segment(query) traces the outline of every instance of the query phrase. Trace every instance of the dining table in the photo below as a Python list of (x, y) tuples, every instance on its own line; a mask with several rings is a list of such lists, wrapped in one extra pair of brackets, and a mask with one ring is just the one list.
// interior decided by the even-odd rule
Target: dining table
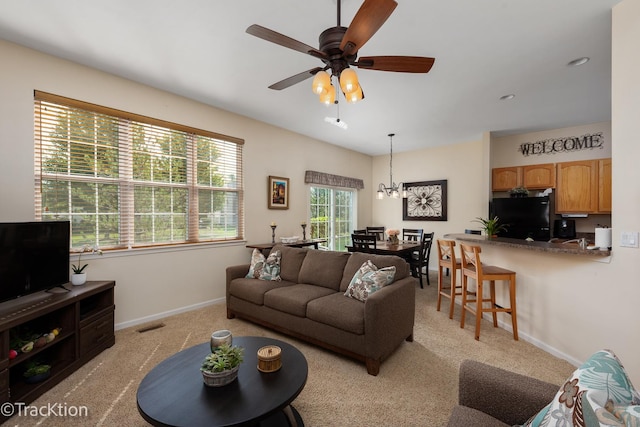
[(413, 252), (418, 251), (422, 243), (418, 241), (400, 241), (396, 244), (388, 241), (377, 241), (375, 248), (362, 249), (351, 246), (347, 246), (347, 250), (354, 252), (363, 252), (384, 255), (395, 255), (405, 259), (409, 262), (412, 258)]

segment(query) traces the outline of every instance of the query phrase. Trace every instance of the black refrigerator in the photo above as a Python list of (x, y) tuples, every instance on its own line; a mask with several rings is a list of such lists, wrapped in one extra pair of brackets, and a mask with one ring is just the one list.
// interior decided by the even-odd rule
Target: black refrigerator
[(551, 237), (551, 225), (553, 220), (554, 210), (552, 204), (552, 199), (548, 196), (541, 197), (507, 198), (493, 198), (491, 205), (491, 217), (498, 216), (500, 224), (508, 224), (506, 231), (499, 232), (499, 237), (507, 237), (521, 239), (525, 239), (529, 237), (537, 241), (548, 241)]

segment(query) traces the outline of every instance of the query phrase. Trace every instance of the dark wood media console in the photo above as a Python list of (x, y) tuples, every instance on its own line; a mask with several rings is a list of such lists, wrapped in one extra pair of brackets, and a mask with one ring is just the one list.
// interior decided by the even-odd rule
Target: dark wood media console
[[(114, 326), (114, 281), (93, 281), (80, 286), (65, 285), (70, 291), (59, 288), (32, 294), (13, 300), (0, 303), (0, 402), (19, 402), (28, 404), (60, 382), (88, 361), (115, 343)], [(46, 333), (57, 327), (63, 328), (54, 340), (28, 352), (21, 352), (13, 359), (9, 358), (11, 336), (26, 328), (37, 333)], [(51, 366), (50, 377), (38, 383), (27, 383), (23, 376), (27, 364), (34, 360), (41, 360)]]

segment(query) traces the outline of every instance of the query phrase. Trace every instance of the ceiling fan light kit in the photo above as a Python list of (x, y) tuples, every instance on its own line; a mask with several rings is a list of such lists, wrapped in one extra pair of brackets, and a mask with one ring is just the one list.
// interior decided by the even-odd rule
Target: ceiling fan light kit
[(320, 97), (320, 103), (333, 104), (336, 98), (336, 91), (331, 79), (334, 75), (339, 81), (340, 87), (348, 103), (353, 103), (363, 99), (364, 95), (356, 72), (351, 67), (383, 71), (418, 73), (428, 73), (433, 66), (435, 59), (415, 56), (375, 56), (358, 58), (358, 51), (378, 30), (387, 20), (397, 6), (396, 0), (365, 0), (354, 17), (349, 27), (342, 27), (340, 23), (341, 1), (337, 0), (337, 25), (327, 29), (320, 34), (318, 49), (267, 28), (255, 24), (247, 27), (247, 33), (265, 40), (319, 59), (324, 63), (324, 67), (316, 67), (292, 76), (271, 85), (269, 89), (282, 90), (314, 76), (312, 87), (313, 92)]

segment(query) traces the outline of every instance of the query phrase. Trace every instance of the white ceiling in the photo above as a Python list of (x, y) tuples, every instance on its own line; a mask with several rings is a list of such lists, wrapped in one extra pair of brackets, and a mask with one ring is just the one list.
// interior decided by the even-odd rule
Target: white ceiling
[[(0, 0), (0, 38), (10, 41), (309, 136), (374, 156), (389, 152), (389, 133), (394, 131), (394, 152), (481, 139), (484, 130), (506, 134), (563, 127), (611, 120), (611, 8), (621, 0), (398, 0), (398, 7), (379, 31), (360, 49), (359, 56), (404, 55), (436, 57), (435, 64), (429, 74), (407, 74), (356, 69), (367, 98), (355, 104), (340, 103), (340, 118), (350, 126), (346, 131), (325, 122), (324, 116), (336, 116), (336, 106), (322, 106), (310, 89), (311, 79), (281, 91), (268, 90), (268, 85), (322, 64), (315, 58), (244, 33), (249, 24), (259, 24), (315, 47), (319, 33), (336, 25), (336, 0), (113, 0), (97, 2), (82, 0)], [(342, 0), (342, 26), (348, 26), (363, 0)], [(592, 59), (581, 67), (567, 67), (568, 62), (584, 55)], [(501, 95), (515, 93), (513, 101), (499, 101)]]

